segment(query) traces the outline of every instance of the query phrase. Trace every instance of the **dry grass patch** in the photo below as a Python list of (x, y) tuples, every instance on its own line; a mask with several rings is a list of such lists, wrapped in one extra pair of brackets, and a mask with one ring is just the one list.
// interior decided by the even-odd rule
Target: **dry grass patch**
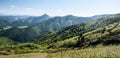
[(47, 54), (48, 53), (28, 53), (30, 54), (25, 54), (13, 55), (0, 55), (0, 58), (46, 58)]
[(78, 50), (62, 51), (55, 53), (49, 53), (47, 57), (48, 58), (120, 58), (120, 46), (111, 46), (107, 47), (103, 47), (93, 48), (89, 48)]

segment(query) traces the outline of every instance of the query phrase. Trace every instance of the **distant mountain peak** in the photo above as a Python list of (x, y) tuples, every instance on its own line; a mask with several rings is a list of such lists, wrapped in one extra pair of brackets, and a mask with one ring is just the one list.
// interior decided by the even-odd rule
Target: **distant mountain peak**
[(77, 16), (71, 15), (68, 15), (64, 16), (64, 18), (77, 18)]
[(64, 17), (75, 17), (72, 15), (67, 15)]
[(49, 17), (49, 15), (45, 14), (44, 14), (40, 16), (44, 16)]

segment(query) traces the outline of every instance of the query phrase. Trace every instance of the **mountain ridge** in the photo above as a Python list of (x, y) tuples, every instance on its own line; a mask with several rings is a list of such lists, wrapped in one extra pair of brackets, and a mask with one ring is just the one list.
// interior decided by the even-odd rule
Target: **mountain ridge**
[[(10, 39), (12, 39), (16, 41), (16, 40), (16, 39), (20, 39), (21, 40), (17, 40), (19, 42), (24, 42), (35, 41), (36, 39), (41, 37), (49, 33), (50, 33), (54, 32), (59, 31), (69, 26), (83, 23), (87, 22), (91, 20), (93, 20), (100, 19), (100, 18), (108, 16), (109, 15), (104, 16), (106, 15), (102, 16), (101, 14), (99, 18), (99, 16), (95, 17), (78, 17), (71, 15), (66, 15), (68, 16), (58, 17), (54, 17), (47, 20), (44, 20), (44, 21), (34, 25), (30, 26), (28, 26), (28, 27), (24, 29), (19, 29), (16, 25), (14, 30), (14, 28), (12, 29), (13, 31), (9, 31), (7, 35), (7, 33), (3, 33), (7, 31), (7, 30), (2, 31), (0, 32), (1, 36), (3, 35), (9, 37), (10, 37)], [(16, 33), (18, 33), (11, 38), (11, 34), (10, 36), (9, 33), (13, 33), (11, 32), (15, 31), (18, 30)], [(48, 17), (48, 15), (46, 14), (44, 15)], [(13, 37), (16, 36), (18, 37)]]

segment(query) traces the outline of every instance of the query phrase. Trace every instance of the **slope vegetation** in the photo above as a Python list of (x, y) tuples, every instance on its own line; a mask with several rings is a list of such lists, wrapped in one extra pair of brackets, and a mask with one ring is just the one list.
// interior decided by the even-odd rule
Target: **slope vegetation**
[[(118, 39), (114, 39), (114, 38), (119, 37), (119, 30), (120, 32), (119, 27), (120, 15), (118, 14), (116, 15), (115, 15), (107, 17), (97, 20), (96, 20), (89, 22), (85, 23), (72, 26), (66, 28), (58, 32), (48, 34), (38, 40), (37, 39), (37, 43), (44, 45), (53, 43), (54, 46), (54, 43), (61, 41), (63, 41), (70, 38), (78, 36), (77, 42), (76, 45), (72, 45), (75, 46), (86, 46), (86, 47), (90, 45), (93, 45), (99, 43), (96, 41), (101, 41), (99, 42), (105, 44), (103, 45), (109, 44), (113, 44), (111, 43), (116, 44), (118, 43), (114, 43), (117, 41), (119, 43)], [(109, 25), (112, 26), (114, 27), (109, 27)], [(106, 38), (105, 39), (105, 40), (102, 39)], [(108, 37), (109, 39), (109, 40), (107, 39)], [(52, 47), (54, 47), (53, 45)], [(116, 34), (118, 35), (115, 35)], [(111, 42), (112, 41), (114, 42)], [(51, 48), (51, 45), (50, 46)]]

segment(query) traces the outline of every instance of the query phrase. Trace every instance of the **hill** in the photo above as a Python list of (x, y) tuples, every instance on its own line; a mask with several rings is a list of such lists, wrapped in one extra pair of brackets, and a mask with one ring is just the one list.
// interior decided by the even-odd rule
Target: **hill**
[[(27, 26), (29, 27), (22, 29), (21, 29), (14, 27), (12, 29), (4, 30), (0, 32), (0, 36), (3, 36), (8, 37), (14, 41), (23, 42), (29, 42), (37, 40), (36, 39), (41, 37), (49, 33), (55, 32), (63, 29), (67, 27), (72, 25), (79, 24), (87, 22), (91, 20), (94, 20), (102, 18), (107, 16), (109, 15), (106, 15), (102, 16), (102, 15), (90, 17), (78, 17), (70, 15), (62, 17), (54, 17), (50, 19), (47, 19), (49, 20), (46, 19), (50, 17), (48, 15), (44, 15), (40, 17), (35, 17), (40, 19), (35, 19), (35, 20), (28, 17), (29, 18), (27, 22), (27, 20), (22, 22), (26, 22), (24, 23), (29, 25)], [(14, 33), (12, 32), (17, 30), (19, 30), (19, 32), (16, 32)], [(17, 24), (14, 24), (14, 25), (18, 25), (18, 27), (21, 25)], [(24, 27), (24, 25), (25, 24), (20, 22), (20, 24), (23, 24)], [(30, 26), (29, 24), (30, 21)], [(14, 22), (16, 22), (15, 20)], [(31, 24), (32, 22), (32, 26)], [(35, 22), (35, 26), (34, 24)], [(43, 22), (40, 22), (41, 21)]]
[[(49, 47), (55, 47), (54, 44), (58, 45), (56, 43), (60, 41), (64, 42), (65, 39), (65, 42), (70, 40), (66, 40), (69, 39), (74, 38), (75, 37), (75, 39), (77, 35), (78, 37), (76, 38), (83, 38), (85, 39), (79, 42), (82, 42), (83, 42), (83, 44), (85, 43), (86, 45), (87, 47), (89, 44), (87, 45), (86, 43), (90, 43), (85, 41), (90, 41), (91, 42), (93, 40), (94, 41), (99, 38), (99, 37), (104, 38), (104, 36), (107, 36), (105, 38), (108, 38), (107, 35), (104, 34), (108, 33), (107, 28), (103, 28), (106, 26), (109, 26), (111, 23), (112, 25), (117, 24), (114, 28), (118, 30), (114, 31), (113, 32), (113, 33), (109, 33), (109, 35), (112, 35), (108, 37), (112, 38), (118, 36), (119, 36), (119, 23), (120, 19), (120, 15), (118, 14), (115, 15), (110, 16), (103, 18), (102, 18), (98, 20), (91, 21), (86, 23), (75, 25), (68, 27), (58, 32), (48, 34), (38, 40), (37, 39), (37, 43), (42, 44), (40, 45), (44, 45), (53, 44), (53, 46), (50, 45)], [(84, 36), (82, 36), (86, 33), (92, 33), (90, 32), (95, 32), (95, 34), (91, 35), (93, 34), (87, 35), (90, 37)], [(77, 44), (79, 43), (76, 42), (74, 45), (71, 46), (85, 46), (85, 45), (78, 45), (82, 43)], [(118, 34), (118, 35), (117, 35), (114, 37), (115, 36), (110, 34), (114, 34), (114, 33)], [(114, 41), (115, 39), (115, 42), (116, 42), (115, 38), (114, 40), (111, 39), (110, 41)], [(69, 45), (70, 43), (71, 42), (66, 43)], [(96, 28), (100, 28), (100, 30), (98, 29)], [(66, 44), (61, 43), (64, 45)], [(108, 27), (108, 28), (112, 29), (109, 27)], [(103, 32), (103, 34), (100, 33)], [(72, 40), (74, 41), (76, 39)], [(97, 40), (97, 41), (101, 41), (99, 40)], [(118, 43), (119, 43), (119, 42), (117, 39)], [(99, 42), (102, 43), (102, 42), (103, 41)], [(116, 33), (117, 31), (118, 33)], [(89, 39), (93, 39), (91, 40)], [(115, 43), (113, 43), (115, 44), (117, 43)], [(59, 47), (61, 47), (60, 45)]]
[(12, 25), (8, 22), (4, 20), (0, 20), (0, 31), (1, 31), (6, 27), (10, 26)]
[(42, 22), (47, 20), (50, 19), (50, 16), (46, 14), (39, 16), (30, 16), (26, 18), (17, 20), (13, 22), (12, 23), (13, 26), (30, 26), (35, 25)]

